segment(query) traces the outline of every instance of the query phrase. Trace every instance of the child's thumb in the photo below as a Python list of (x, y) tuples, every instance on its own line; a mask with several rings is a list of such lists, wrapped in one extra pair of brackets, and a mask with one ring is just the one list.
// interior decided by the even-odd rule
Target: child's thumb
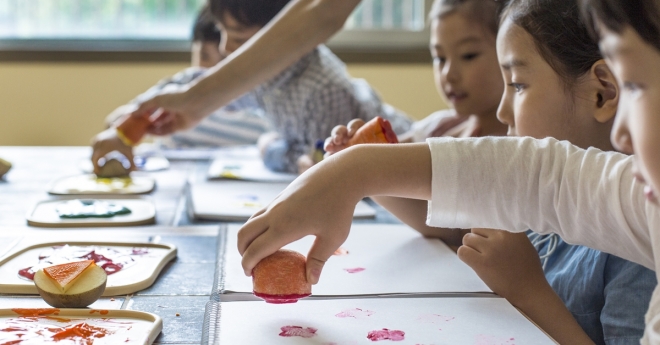
[(306, 274), (307, 280), (311, 285), (317, 284), (320, 278), (321, 273), (325, 263), (334, 252), (338, 248), (330, 248), (327, 243), (322, 243), (317, 239), (307, 255), (306, 270)]

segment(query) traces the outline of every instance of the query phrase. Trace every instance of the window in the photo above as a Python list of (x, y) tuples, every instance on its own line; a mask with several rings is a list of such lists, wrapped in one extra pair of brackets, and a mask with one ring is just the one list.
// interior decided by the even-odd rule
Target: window
[[(207, 0), (0, 0), (0, 50), (123, 50), (128, 51), (139, 50), (165, 50), (184, 51), (188, 49), (191, 27), (198, 10)], [(353, 48), (420, 44), (427, 45), (429, 35), (424, 31), (425, 15), (429, 0), (364, 0), (347, 22), (345, 30), (333, 39), (332, 45)]]

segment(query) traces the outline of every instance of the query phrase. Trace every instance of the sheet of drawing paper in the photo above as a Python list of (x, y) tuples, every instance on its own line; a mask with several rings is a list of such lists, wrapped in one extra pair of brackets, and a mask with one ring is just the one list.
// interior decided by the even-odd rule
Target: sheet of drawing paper
[(397, 298), (318, 300), (305, 300), (292, 304), (278, 305), (255, 301), (225, 302), (221, 303), (219, 336), (216, 345), (235, 344), (252, 344), (287, 345), (301, 344), (348, 345), (371, 344), (375, 342), (407, 344), (497, 345), (532, 344), (539, 345), (555, 343), (521, 314), (503, 298), (464, 297), (460, 298)]
[[(312, 296), (353, 296), (399, 294), (444, 293), (471, 293), (491, 291), (469, 266), (459, 260), (455, 253), (439, 240), (425, 238), (415, 231), (404, 225), (366, 224), (354, 224), (348, 238), (335, 255), (330, 258), (325, 265), (319, 283), (312, 288)], [(228, 226), (225, 277), (225, 290), (229, 292), (252, 293), (252, 279), (245, 276), (241, 266), (241, 258), (236, 249), (237, 234), (238, 226)], [(309, 236), (284, 247), (307, 255), (315, 237)]]
[[(255, 145), (250, 145), (248, 146), (238, 146), (218, 148), (168, 148), (148, 147), (144, 150), (142, 150), (143, 154), (148, 154), (152, 152), (156, 152), (171, 160), (211, 160), (215, 158), (232, 159), (259, 159), (260, 155), (258, 149)], [(143, 144), (137, 147), (140, 148), (147, 145)]]
[[(245, 221), (256, 212), (269, 204), (280, 193), (287, 187), (288, 183), (269, 183), (246, 181), (228, 181), (197, 182), (190, 185), (190, 197), (193, 216), (198, 219), (233, 221)], [(354, 214), (355, 218), (374, 218), (376, 214), (375, 210), (362, 200), (357, 206)]]
[(275, 172), (267, 168), (264, 164), (261, 158), (251, 159), (238, 159), (216, 158), (211, 165), (207, 176), (211, 179), (234, 179), (267, 182), (292, 182), (298, 175), (296, 174)]

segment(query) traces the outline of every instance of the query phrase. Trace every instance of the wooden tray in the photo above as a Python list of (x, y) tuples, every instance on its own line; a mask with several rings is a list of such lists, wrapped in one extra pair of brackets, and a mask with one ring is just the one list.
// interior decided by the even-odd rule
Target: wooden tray
[[(124, 184), (123, 180), (118, 178), (113, 179), (97, 179), (96, 175), (92, 174), (78, 175), (66, 177), (56, 180), (52, 185), (49, 191), (50, 194), (59, 195), (120, 195), (143, 194), (150, 193), (155, 187), (155, 180), (147, 176), (132, 173), (129, 183)], [(96, 182), (99, 180), (106, 182)]]
[[(170, 165), (169, 160), (162, 156), (135, 156), (134, 162), (138, 171), (150, 172), (161, 171), (169, 169)], [(93, 165), (90, 159), (85, 159), (80, 161), (78, 165), (81, 171), (88, 174), (93, 172)]]
[(152, 285), (166, 264), (177, 256), (177, 250), (175, 246), (166, 244), (118, 242), (85, 242), (68, 241), (64, 242), (53, 242), (30, 245), (15, 250), (0, 260), (0, 294), (38, 294), (34, 283), (18, 276), (19, 270), (33, 266), (38, 263), (39, 254), (49, 248), (63, 245), (80, 246), (114, 247), (129, 248), (136, 247), (149, 249), (152, 255), (141, 257), (134, 264), (116, 273), (108, 275), (107, 285), (103, 296), (114, 296), (130, 294), (147, 288)]
[(129, 214), (123, 215), (119, 215), (109, 218), (96, 218), (66, 219), (60, 218), (56, 211), (57, 206), (62, 202), (66, 202), (73, 199), (60, 199), (43, 201), (36, 204), (32, 210), (26, 216), (28, 225), (38, 227), (60, 228), (81, 227), (99, 227), (132, 226), (155, 224), (156, 210), (154, 204), (149, 200), (139, 198), (127, 199), (120, 199), (98, 198), (97, 199), (122, 205), (133, 211)]
[[(0, 343), (11, 343), (16, 340), (21, 340), (31, 344), (37, 343), (42, 344), (60, 344), (60, 342), (53, 340), (49, 333), (54, 333), (53, 329), (75, 325), (84, 322), (92, 326), (104, 328), (109, 330), (113, 333), (99, 339), (93, 343), (114, 344), (152, 344), (163, 328), (162, 319), (157, 315), (145, 312), (126, 310), (67, 309), (60, 309), (50, 308), (48, 309), (0, 309), (0, 337)], [(19, 336), (11, 333), (10, 327), (20, 327), (22, 326), (34, 332), (27, 331), (27, 335)], [(42, 333), (37, 335), (37, 329), (41, 329)], [(23, 316), (21, 315), (41, 315), (39, 316)]]

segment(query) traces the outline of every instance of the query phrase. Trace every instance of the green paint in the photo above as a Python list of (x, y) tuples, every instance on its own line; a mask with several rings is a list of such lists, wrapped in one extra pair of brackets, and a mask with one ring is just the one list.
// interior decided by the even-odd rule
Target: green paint
[(63, 203), (56, 208), (57, 212), (60, 218), (65, 219), (103, 218), (111, 218), (118, 215), (124, 215), (132, 213), (132, 211), (124, 206), (113, 204), (100, 200), (72, 200)]

